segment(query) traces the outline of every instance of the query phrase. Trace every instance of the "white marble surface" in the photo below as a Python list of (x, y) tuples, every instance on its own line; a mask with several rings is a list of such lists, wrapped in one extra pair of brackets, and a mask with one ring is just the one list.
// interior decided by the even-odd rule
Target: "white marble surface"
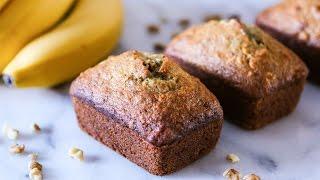
[[(234, 167), (244, 173), (255, 172), (264, 179), (271, 180), (309, 180), (320, 179), (320, 87), (307, 84), (296, 111), (287, 117), (260, 130), (247, 132), (226, 122), (223, 127), (222, 136), (215, 150), (205, 157), (176, 173), (162, 177), (153, 176), (134, 164), (94, 140), (79, 129), (76, 123), (76, 119), (68, 95), (68, 85), (52, 89), (31, 89), (25, 90), (9, 89), (0, 84), (0, 125), (7, 122), (21, 131), (21, 138), (16, 142), (25, 144), (27, 152), (38, 152), (40, 157), (39, 161), (43, 164), (45, 179), (56, 180), (69, 180), (73, 179), (82, 180), (125, 179), (223, 179), (221, 174), (227, 167)], [(171, 33), (180, 30), (176, 20), (182, 18), (190, 18), (193, 23), (199, 23), (206, 14), (219, 13), (227, 15), (234, 14), (241, 14), (243, 19), (248, 22), (252, 22), (257, 12), (276, 1), (272, 0), (182, 0), (126, 0), (126, 24), (123, 38), (121, 42), (121, 48), (118, 52), (128, 49), (135, 49), (151, 51), (153, 42), (168, 42)], [(0, 180), (20, 180), (27, 179), (27, 155), (11, 156), (7, 149), (13, 142), (0, 136)], [(160, 23), (159, 18), (168, 18), (168, 23), (161, 26), (161, 35), (151, 36), (145, 33), (145, 25), (149, 23)], [(67, 153), (70, 146), (78, 146), (84, 150), (86, 157), (86, 161), (82, 163), (68, 157)], [(225, 155), (233, 151), (240, 156), (240, 163), (233, 165), (225, 161)], [(40, 135), (32, 135), (30, 128), (31, 122), (38, 122), (44, 130)]]

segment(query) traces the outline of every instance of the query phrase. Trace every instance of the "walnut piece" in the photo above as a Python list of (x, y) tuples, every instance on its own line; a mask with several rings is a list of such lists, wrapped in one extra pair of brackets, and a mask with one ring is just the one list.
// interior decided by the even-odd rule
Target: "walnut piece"
[(181, 28), (185, 28), (189, 26), (190, 24), (190, 20), (188, 19), (183, 19), (179, 20), (179, 23), (178, 23)]
[(254, 174), (247, 174), (249, 175), (245, 175), (243, 178), (243, 180), (260, 180), (260, 177)]
[(29, 179), (34, 180), (42, 180), (43, 179), (41, 170), (40, 170), (36, 168), (32, 169), (31, 169), (29, 173)]
[(43, 178), (42, 173), (42, 169), (43, 169), (41, 164), (40, 163), (36, 161), (38, 156), (37, 154), (33, 153), (29, 155), (30, 159), (31, 159), (28, 165), (29, 173), (29, 178), (32, 180), (42, 180)]
[(154, 51), (157, 52), (162, 53), (165, 49), (165, 45), (162, 43), (157, 42), (157, 44), (156, 42), (153, 46)]
[(233, 169), (227, 169), (223, 174), (223, 176), (227, 178), (229, 180), (239, 180), (241, 179), (241, 175), (240, 174), (237, 170)]
[(2, 130), (3, 134), (9, 138), (9, 139), (14, 140), (18, 139), (19, 135), (19, 131), (15, 129), (10, 127), (8, 124), (4, 124)]
[(147, 26), (147, 30), (149, 34), (158, 34), (160, 30), (159, 26), (152, 24)]
[(35, 161), (31, 161), (28, 166), (29, 168), (29, 170), (35, 169), (35, 168), (39, 170), (40, 171), (42, 171), (42, 166), (39, 162)]
[(82, 150), (75, 147), (73, 147), (69, 150), (69, 154), (68, 152), (69, 156), (70, 156), (75, 159), (77, 159), (81, 161), (85, 160), (84, 159), (84, 154)]
[(18, 139), (19, 135), (19, 131), (15, 129), (11, 129), (13, 128), (9, 129), (7, 133), (7, 137), (12, 140), (14, 140)]
[(38, 133), (42, 130), (41, 129), (39, 125), (35, 123), (34, 122), (31, 126), (33, 132)]
[(232, 154), (228, 154), (226, 157), (226, 161), (227, 160), (232, 163), (236, 163), (240, 161), (240, 159), (236, 154), (230, 153)]
[(21, 144), (23, 145), (16, 144), (14, 145), (12, 145), (9, 150), (11, 153), (15, 154), (19, 154), (23, 153), (25, 149), (25, 145)]

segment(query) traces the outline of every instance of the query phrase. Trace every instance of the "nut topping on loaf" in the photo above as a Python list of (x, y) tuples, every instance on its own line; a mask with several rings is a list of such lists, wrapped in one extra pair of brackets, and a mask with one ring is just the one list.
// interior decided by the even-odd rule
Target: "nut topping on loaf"
[(147, 76), (143, 78), (139, 77), (140, 78), (130, 77), (140, 83), (144, 86), (150, 91), (161, 93), (164, 93), (170, 91), (176, 90), (179, 86), (178, 87), (177, 77), (172, 77), (172, 76), (165, 73), (159, 71), (162, 65), (164, 57), (165, 59), (164, 55), (158, 54), (140, 53), (142, 62), (143, 60), (143, 65), (147, 68), (149, 72)]

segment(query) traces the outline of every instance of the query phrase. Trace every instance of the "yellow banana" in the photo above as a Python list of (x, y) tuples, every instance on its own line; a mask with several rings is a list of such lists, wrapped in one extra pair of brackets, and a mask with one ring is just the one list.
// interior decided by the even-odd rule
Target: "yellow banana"
[(67, 19), (48, 33), (36, 39), (23, 48), (8, 66), (4, 69), (4, 79), (6, 83), (18, 87), (24, 87), (37, 86), (46, 87), (55, 85), (71, 79), (87, 68), (94, 65), (108, 55), (119, 39), (121, 32), (123, 20), (122, 4), (120, 0), (78, 0), (73, 10)]
[(56, 23), (59, 21), (71, 6), (74, 0), (16, 0), (10, 2), (7, 7), (3, 9), (0, 14), (0, 73), (7, 64), (11, 61), (21, 48), (22, 48), (29, 42), (33, 39), (38, 36), (45, 31), (46, 31)]
[(0, 10), (10, 1), (8, 0), (0, 0)]

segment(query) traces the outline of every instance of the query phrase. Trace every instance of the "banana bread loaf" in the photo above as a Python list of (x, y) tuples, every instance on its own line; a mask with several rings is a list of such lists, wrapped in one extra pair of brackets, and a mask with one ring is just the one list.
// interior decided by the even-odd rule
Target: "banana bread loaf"
[(117, 56), (113, 56), (94, 67), (84, 72), (72, 83), (70, 92), (80, 127), (96, 139), (119, 153), (125, 157), (153, 174), (162, 175), (173, 172), (187, 165), (208, 153), (215, 145), (220, 135), (223, 121), (223, 114), (221, 106), (215, 96), (196, 78), (188, 74), (175, 63), (163, 55), (159, 54), (152, 54), (135, 51), (130, 51)]
[(174, 38), (167, 47), (165, 54), (173, 59), (181, 65), (190, 73), (200, 78), (217, 97), (222, 105), (225, 115), (233, 122), (247, 129), (256, 129), (262, 127), (275, 120), (290, 113), (295, 107), (298, 101), (303, 88), (308, 71), (303, 62), (292, 52), (277, 41), (254, 26), (246, 26), (235, 19), (224, 21), (211, 21), (205, 24), (192, 27)]
[(320, 83), (320, 0), (285, 0), (280, 3), (274, 6), (267, 9), (258, 15), (256, 20), (256, 24), (264, 30), (282, 42), (298, 54), (306, 63), (310, 71), (309, 78), (315, 82)]

